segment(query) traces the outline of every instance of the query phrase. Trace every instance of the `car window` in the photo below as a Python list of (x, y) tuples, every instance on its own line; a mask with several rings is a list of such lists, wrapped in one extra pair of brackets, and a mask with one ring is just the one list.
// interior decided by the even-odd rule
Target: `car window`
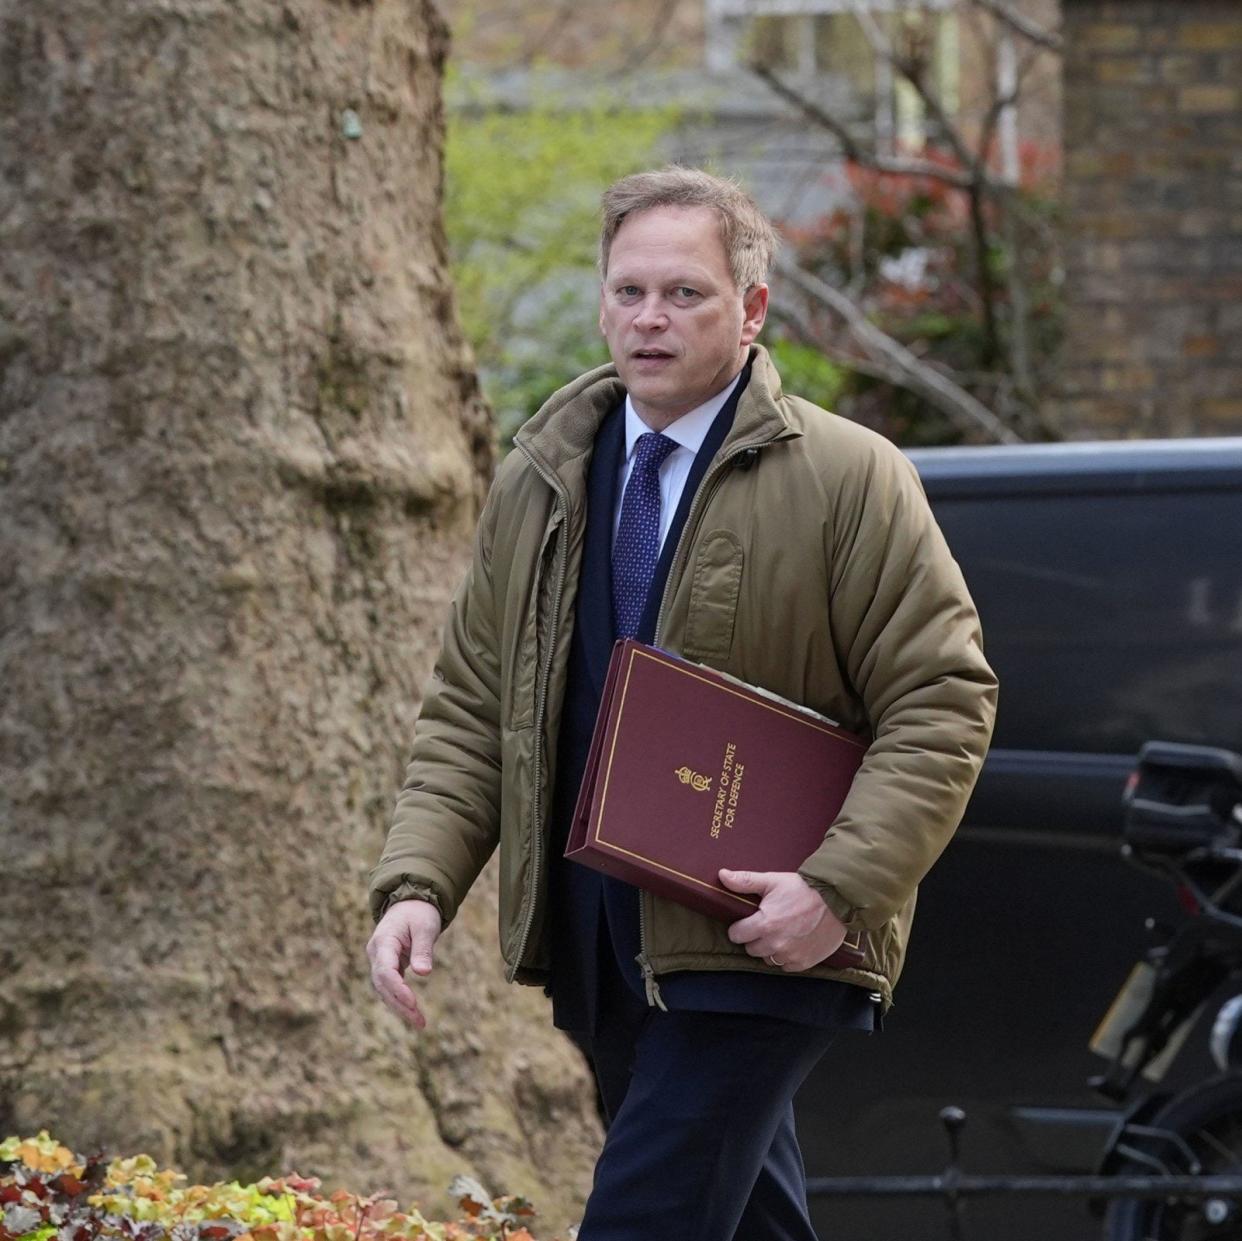
[(987, 653), (1000, 678), (1001, 692), (994, 747), (1132, 753), (1150, 737), (1242, 747), (1242, 491), (1216, 490), (933, 498), (933, 506), (980, 610)]

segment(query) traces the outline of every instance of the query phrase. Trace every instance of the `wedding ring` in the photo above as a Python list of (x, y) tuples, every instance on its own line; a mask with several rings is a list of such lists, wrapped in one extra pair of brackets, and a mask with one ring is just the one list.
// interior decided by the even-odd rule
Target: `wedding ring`
[(774, 955), (766, 958), (767, 962), (774, 967), (783, 967), (784, 963), (777, 959)]

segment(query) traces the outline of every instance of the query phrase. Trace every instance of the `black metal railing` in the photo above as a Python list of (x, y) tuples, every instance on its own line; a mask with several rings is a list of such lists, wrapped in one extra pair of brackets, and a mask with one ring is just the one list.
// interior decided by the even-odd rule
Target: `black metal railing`
[(1093, 1199), (1134, 1198), (1156, 1200), (1175, 1198), (1192, 1201), (1242, 1199), (1242, 1175), (1145, 1174), (1077, 1175), (968, 1174), (960, 1167), (960, 1141), (967, 1115), (959, 1107), (946, 1107), (938, 1114), (949, 1139), (950, 1161), (940, 1174), (821, 1177), (808, 1178), (807, 1187), (809, 1197), (942, 1198), (948, 1214), (949, 1237), (954, 1241), (966, 1241), (964, 1207), (966, 1199), (988, 1196), (1015, 1195)]

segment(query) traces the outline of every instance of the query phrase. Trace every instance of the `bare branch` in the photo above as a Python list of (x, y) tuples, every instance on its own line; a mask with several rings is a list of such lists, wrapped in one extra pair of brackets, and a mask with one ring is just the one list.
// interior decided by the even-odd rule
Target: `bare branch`
[(561, 0), (554, 12), (552, 17), (527, 44), (521, 58), (523, 64), (530, 65), (540, 55), (546, 53), (550, 44), (567, 23), (577, 8), (576, 0)]
[(989, 179), (986, 165), (982, 164), (970, 150), (960, 131), (941, 101), (937, 92), (932, 89), (923, 74), (915, 71), (915, 67), (898, 60), (894, 66), (914, 88), (938, 132), (967, 171), (968, 182), (981, 185)]
[(987, 184), (990, 180), (985, 162), (979, 159), (970, 149), (961, 133), (919, 66), (899, 53), (872, 14), (860, 0), (851, 0), (851, 9), (876, 54), (881, 57), (912, 86), (941, 136), (966, 171), (959, 184), (962, 189)]
[(658, 10), (650, 23), (649, 31), (645, 39), (635, 44), (619, 67), (611, 72), (608, 76), (614, 78), (621, 77), (637, 70), (660, 45), (664, 41), (668, 24), (678, 4), (678, 0), (659, 0)]
[(1033, 407), (1037, 404), (1031, 356), (1030, 323), (1030, 299), (1026, 276), (1021, 259), (1017, 230), (1017, 222), (1012, 211), (1004, 209), (1001, 214), (1001, 222), (1005, 244), (1009, 257), (1006, 273), (1010, 304), (1010, 356), (1016, 388)]
[(847, 158), (860, 165), (888, 173), (926, 177), (959, 189), (968, 189), (972, 183), (970, 177), (966, 174), (926, 160), (888, 157), (863, 148), (852, 135), (845, 124), (783, 82), (766, 66), (753, 62), (750, 67), (777, 95), (800, 110), (810, 120), (826, 129), (838, 139)]
[(793, 328), (802, 342), (812, 347), (827, 360), (846, 369), (890, 384), (901, 389), (908, 387), (905, 373), (895, 366), (840, 346), (824, 338), (823, 332), (817, 332), (808, 319), (786, 301), (769, 309), (769, 316)]
[(857, 19), (874, 52), (882, 57), (891, 64), (895, 63), (896, 57), (892, 44), (870, 10), (859, 0), (852, 0), (850, 7)]
[[(996, 128), (1005, 109), (1018, 104), (1028, 74), (1033, 66), (1039, 49), (1031, 49), (1022, 57), (1016, 70), (1014, 87), (1010, 92), (1002, 94), (998, 88), (994, 93), (980, 125), (978, 160), (986, 167), (987, 156)], [(1003, 181), (992, 183), (991, 188), (1006, 191), (1011, 188)]]
[(894, 381), (922, 396), (963, 429), (975, 433), (982, 431), (994, 442), (1019, 443), (1021, 438), (981, 402), (942, 373), (918, 359), (912, 352), (868, 320), (862, 310), (842, 293), (783, 255), (776, 263), (776, 271), (808, 297), (826, 306), (844, 320), (852, 336), (869, 359), (892, 370), (903, 378)]
[(829, 131), (838, 139), (847, 158), (859, 162), (870, 156), (855, 139), (846, 125), (816, 104), (788, 86), (767, 66), (756, 60), (749, 63), (750, 70), (769, 86), (781, 98), (797, 107), (810, 119)]
[(971, 3), (988, 13), (1017, 33), (1044, 49), (1060, 53), (1063, 49), (1063, 39), (1059, 33), (1045, 29), (1010, 7), (1001, 0), (971, 0)]

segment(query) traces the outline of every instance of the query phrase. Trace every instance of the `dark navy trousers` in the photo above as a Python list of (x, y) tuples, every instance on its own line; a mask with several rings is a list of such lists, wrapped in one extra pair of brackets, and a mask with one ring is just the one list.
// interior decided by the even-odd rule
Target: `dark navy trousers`
[(592, 1061), (606, 1113), (607, 1132), (578, 1241), (816, 1241), (807, 1207), (804, 1167), (794, 1132), (793, 1096), (832, 1041), (834, 1030), (759, 1014), (661, 1010), (647, 1006), (612, 969), (601, 993), (600, 1019), (595, 1035), (579, 1036)]

